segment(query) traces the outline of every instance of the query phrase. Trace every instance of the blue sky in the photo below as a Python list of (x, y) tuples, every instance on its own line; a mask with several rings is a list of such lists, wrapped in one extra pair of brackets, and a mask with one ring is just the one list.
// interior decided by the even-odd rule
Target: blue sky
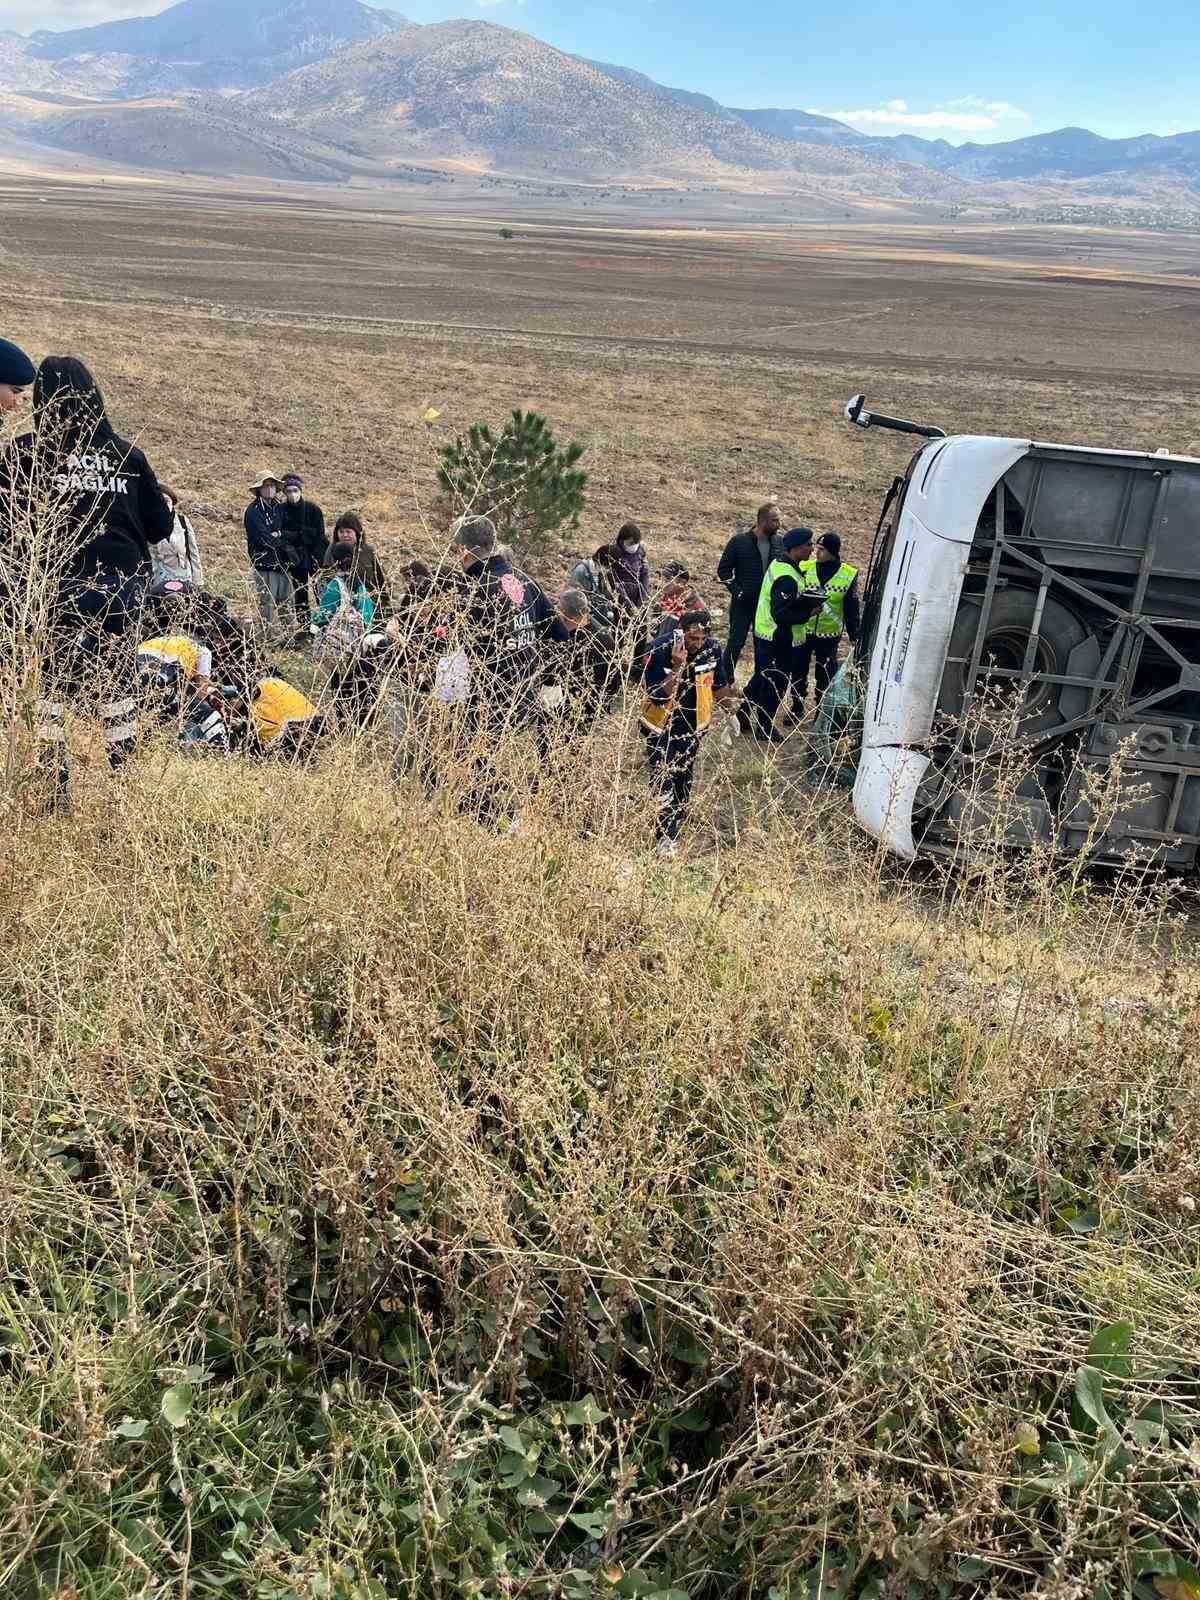
[[(864, 131), (991, 142), (1076, 123), (1112, 137), (1200, 129), (1200, 18), (1191, 0), (959, 0), (959, 6), (920, 6), (907, 0), (560, 0), (380, 0), (421, 23), (468, 15), (523, 29), (563, 49), (637, 68), (668, 84), (703, 91), (730, 105), (816, 109), (838, 116)], [(0, 18), (10, 26), (62, 28), (165, 8), (154, 0), (0, 0)]]

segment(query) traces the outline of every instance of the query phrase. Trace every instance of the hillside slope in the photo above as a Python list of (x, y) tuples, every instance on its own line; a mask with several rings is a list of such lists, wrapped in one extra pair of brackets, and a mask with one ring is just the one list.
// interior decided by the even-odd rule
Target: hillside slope
[(410, 26), (287, 75), (259, 108), (280, 123), (367, 157), (463, 161), (487, 170), (609, 178), (652, 175), (670, 178), (751, 175), (766, 186), (834, 188), (909, 196), (961, 194), (957, 181), (853, 151), (802, 148), (768, 137), (727, 116), (682, 103), (613, 76), (525, 34), (485, 22), (457, 21), (423, 27)]
[(78, 78), (96, 57), (120, 57), (125, 71), (116, 89), (131, 94), (162, 86), (214, 88), (253, 84), (352, 44), (380, 37), (406, 21), (396, 13), (363, 4), (358, 0), (185, 0), (154, 16), (131, 18), (68, 31), (34, 33), (27, 46), (32, 60), (58, 64)]
[(233, 175), (306, 182), (325, 182), (342, 179), (347, 171), (334, 152), (311, 148), (303, 140), (281, 135), (270, 127), (232, 114), (224, 103), (190, 102), (161, 97), (101, 104), (62, 96), (0, 94), (0, 126), (43, 149), (77, 154), (118, 167), (158, 170), (218, 177)]

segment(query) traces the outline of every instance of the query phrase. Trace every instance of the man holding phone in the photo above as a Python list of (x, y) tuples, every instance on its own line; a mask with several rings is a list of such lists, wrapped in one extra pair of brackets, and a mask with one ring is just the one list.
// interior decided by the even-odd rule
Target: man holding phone
[(710, 613), (699, 607), (686, 611), (672, 630), (660, 636), (650, 648), (645, 667), (646, 696), (640, 713), (652, 783), (658, 798), (656, 825), (657, 853), (662, 860), (674, 859), (678, 852), (678, 837), (688, 814), (694, 778), (694, 768), (701, 742), (711, 723), (714, 705), (727, 712), (731, 709), (729, 680), (720, 645), (710, 634)]

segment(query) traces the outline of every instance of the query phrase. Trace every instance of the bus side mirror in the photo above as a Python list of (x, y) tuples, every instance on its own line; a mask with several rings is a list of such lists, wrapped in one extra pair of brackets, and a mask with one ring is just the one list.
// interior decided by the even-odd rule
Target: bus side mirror
[(851, 424), (865, 428), (870, 427), (871, 415), (864, 409), (865, 403), (865, 394), (860, 393), (853, 396), (845, 407), (845, 416)]

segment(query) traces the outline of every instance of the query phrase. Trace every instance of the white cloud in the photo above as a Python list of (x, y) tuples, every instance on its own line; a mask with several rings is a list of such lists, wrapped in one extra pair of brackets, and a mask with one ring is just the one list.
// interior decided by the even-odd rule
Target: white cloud
[(976, 111), (991, 115), (1001, 120), (1030, 120), (1030, 114), (1009, 102), (1001, 100), (986, 100), (977, 96), (970, 95), (946, 102), (946, 108), (953, 110)]
[(826, 110), (807, 107), (811, 114), (827, 116), (859, 128), (873, 129), (877, 128), (966, 133), (993, 131), (1006, 121), (1028, 121), (1029, 113), (1007, 101), (988, 101), (976, 96), (965, 96), (942, 103), (927, 111), (913, 110), (906, 99), (892, 98), (879, 106), (848, 110)]
[(163, 10), (174, 0), (5, 0), (0, 9), (0, 30), (9, 29), (20, 32), (29, 32), (39, 28), (54, 31), (70, 30), (128, 17), (151, 15)]

